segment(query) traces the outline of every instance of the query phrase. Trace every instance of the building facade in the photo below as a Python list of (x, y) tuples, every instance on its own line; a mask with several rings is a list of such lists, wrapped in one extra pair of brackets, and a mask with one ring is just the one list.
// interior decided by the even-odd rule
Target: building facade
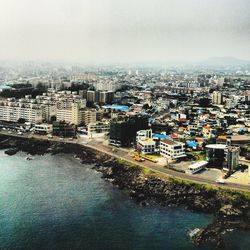
[(160, 154), (164, 157), (172, 159), (176, 159), (181, 158), (186, 156), (184, 148), (185, 144), (180, 142), (177, 142), (169, 139), (165, 139), (160, 141)]

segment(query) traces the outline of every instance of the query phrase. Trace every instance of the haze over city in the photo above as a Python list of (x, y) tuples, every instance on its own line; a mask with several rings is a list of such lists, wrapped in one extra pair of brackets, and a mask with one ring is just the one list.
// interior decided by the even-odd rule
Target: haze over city
[(231, 56), (246, 60), (250, 60), (250, 2), (246, 0), (210, 0), (206, 1), (192, 0), (185, 1), (179, 0), (157, 0), (153, 1), (137, 0), (133, 1), (111, 0), (63, 0), (59, 1), (51, 0), (40, 0), (36, 1), (28, 0), (19, 1), (15, 0), (4, 1), (0, 0), (1, 13), (0, 20), (0, 29), (1, 39), (0, 56), (1, 60), (34, 60), (91, 63), (167, 62), (172, 61), (183, 61), (188, 62), (205, 60), (211, 57), (220, 57)]

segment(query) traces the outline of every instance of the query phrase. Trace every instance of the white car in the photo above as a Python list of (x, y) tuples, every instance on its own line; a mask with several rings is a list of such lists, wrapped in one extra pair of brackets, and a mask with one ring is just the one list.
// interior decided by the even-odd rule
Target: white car
[(225, 181), (222, 179), (217, 179), (215, 182), (219, 184), (225, 184)]

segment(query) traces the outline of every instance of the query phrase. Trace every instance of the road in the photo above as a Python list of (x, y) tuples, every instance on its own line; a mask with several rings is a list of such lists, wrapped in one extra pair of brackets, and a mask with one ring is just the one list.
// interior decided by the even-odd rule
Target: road
[[(72, 140), (68, 139), (64, 139), (63, 142), (75, 144), (79, 144), (88, 148), (98, 151), (116, 158), (120, 158), (121, 159), (140, 166), (145, 167), (151, 170), (159, 173), (164, 174), (170, 177), (176, 177), (185, 180), (203, 184), (209, 184), (217, 187), (229, 189), (235, 189), (243, 191), (250, 191), (250, 185), (244, 185), (232, 183), (218, 184), (211, 180), (205, 179), (196, 175), (190, 175), (172, 170), (158, 165), (152, 162), (148, 161), (140, 162), (136, 161), (129, 155), (127, 151), (120, 149), (115, 147), (115, 151), (113, 151), (113, 146), (105, 145), (100, 141), (91, 140), (87, 142), (80, 138)], [(28, 134), (18, 135), (15, 133), (10, 134), (6, 131), (0, 131), (0, 134), (16, 137), (23, 138), (35, 138), (39, 139), (48, 140), (48, 136), (37, 135), (35, 134)], [(53, 138), (49, 140), (56, 141), (60, 141), (62, 140), (58, 137), (53, 136)]]
[(215, 183), (215, 182), (211, 180), (205, 179), (196, 175), (190, 175), (180, 172), (175, 171), (155, 164), (155, 163), (149, 161), (141, 162), (136, 161), (127, 153), (122, 150), (119, 150), (119, 148), (115, 148), (115, 152), (111, 151), (113, 147), (104, 145), (102, 143), (94, 141), (92, 141), (85, 145), (88, 147), (94, 149), (114, 157), (119, 158), (140, 166), (149, 168), (150, 169), (156, 172), (165, 174), (168, 176), (172, 177), (176, 177), (184, 180), (191, 181), (203, 184), (209, 184), (217, 187), (224, 188), (234, 189), (246, 191), (250, 191), (250, 186), (248, 185), (244, 185), (231, 183), (227, 183), (224, 185)]

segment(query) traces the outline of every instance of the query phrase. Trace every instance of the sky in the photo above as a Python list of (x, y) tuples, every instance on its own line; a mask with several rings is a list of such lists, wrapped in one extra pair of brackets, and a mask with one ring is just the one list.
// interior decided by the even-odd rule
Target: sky
[(163, 62), (176, 61), (183, 61), (188, 62), (204, 60), (211, 57), (230, 56), (250, 60), (250, 0), (244, 0), (0, 0), (0, 60), (30, 60), (99, 63)]

